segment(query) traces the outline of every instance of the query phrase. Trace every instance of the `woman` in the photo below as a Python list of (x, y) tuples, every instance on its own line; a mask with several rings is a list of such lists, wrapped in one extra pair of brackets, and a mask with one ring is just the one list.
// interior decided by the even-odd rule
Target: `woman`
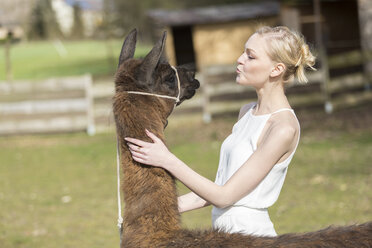
[(258, 98), (257, 103), (251, 103), (243, 106), (240, 111), (238, 121), (234, 126), (231, 135), (226, 138), (221, 147), (220, 160), (215, 182), (209, 180), (198, 174), (181, 161), (169, 151), (158, 137), (146, 130), (148, 136), (152, 139), (154, 143), (150, 143), (127, 137), (128, 144), (134, 160), (149, 165), (161, 167), (167, 170), (188, 187), (192, 192), (178, 197), (179, 211), (183, 212), (204, 207), (213, 204), (212, 217), (213, 227), (227, 231), (258, 235), (277, 236), (268, 213), (267, 208), (274, 204), (278, 197), (285, 179), (288, 166), (298, 145), (300, 134), (300, 127), (297, 119), (285, 95), (284, 88), (285, 83), (293, 77), (297, 77), (300, 82), (307, 82), (303, 68), (308, 67), (313, 68), (315, 59), (301, 35), (291, 31), (285, 27), (262, 27), (251, 36), (246, 43), (243, 54), (237, 60), (237, 73), (236, 82), (241, 85), (251, 86), (255, 88)]

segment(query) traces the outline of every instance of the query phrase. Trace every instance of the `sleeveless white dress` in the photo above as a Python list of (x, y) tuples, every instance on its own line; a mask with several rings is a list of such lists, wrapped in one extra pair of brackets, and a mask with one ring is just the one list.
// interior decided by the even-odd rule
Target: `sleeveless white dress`
[[(295, 149), (287, 159), (275, 165), (254, 190), (231, 206), (223, 209), (215, 207), (212, 210), (212, 218), (213, 228), (232, 233), (236, 233), (251, 234), (259, 236), (277, 236), (273, 224), (270, 219), (267, 208), (273, 205), (278, 198), (283, 185), (289, 164), (296, 150), (298, 143), (298, 139)], [(289, 111), (295, 115), (293, 110), (288, 108), (280, 109), (274, 113), (256, 116), (252, 112), (254, 105), (248, 111), (233, 127), (232, 132), (225, 140), (221, 146), (220, 155), (220, 159), (217, 173), (215, 183), (219, 185), (224, 185), (233, 174), (241, 167), (257, 148), (257, 142), (267, 122), (273, 114), (283, 111)]]

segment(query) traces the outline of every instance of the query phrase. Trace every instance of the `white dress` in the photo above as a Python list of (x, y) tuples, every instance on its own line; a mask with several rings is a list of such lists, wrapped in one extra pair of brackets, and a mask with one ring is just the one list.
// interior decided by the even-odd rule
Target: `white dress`
[[(267, 208), (273, 205), (278, 198), (285, 179), (288, 167), (298, 145), (298, 140), (295, 149), (287, 159), (275, 165), (255, 189), (231, 206), (223, 209), (215, 207), (212, 210), (212, 218), (213, 228), (226, 231), (232, 233), (237, 233), (250, 234), (262, 236), (275, 236), (277, 235), (268, 213)], [(252, 112), (253, 106), (233, 127), (232, 132), (225, 140), (221, 147), (219, 164), (217, 173), (215, 183), (219, 185), (224, 185), (233, 174), (241, 167), (257, 148), (257, 142), (267, 122), (273, 114), (283, 111), (289, 111), (295, 115), (293, 109), (284, 108), (269, 114), (255, 116)]]

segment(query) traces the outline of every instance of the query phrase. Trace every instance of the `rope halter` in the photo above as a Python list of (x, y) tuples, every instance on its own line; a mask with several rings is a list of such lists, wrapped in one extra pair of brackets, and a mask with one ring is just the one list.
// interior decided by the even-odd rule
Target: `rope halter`
[(127, 91), (127, 93), (132, 94), (145, 95), (154, 96), (162, 98), (170, 99), (175, 100), (175, 105), (180, 102), (180, 95), (181, 91), (180, 86), (180, 82), (178, 73), (177, 69), (173, 66), (170, 67), (175, 71), (177, 81), (178, 93), (177, 97), (165, 95), (150, 93), (146, 92), (134, 91)]

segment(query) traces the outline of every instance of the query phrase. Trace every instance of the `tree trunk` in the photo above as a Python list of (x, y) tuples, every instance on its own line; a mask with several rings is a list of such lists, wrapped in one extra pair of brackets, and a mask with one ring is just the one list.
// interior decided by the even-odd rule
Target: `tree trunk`
[(10, 52), (11, 46), (11, 42), (12, 36), (10, 33), (6, 39), (5, 44), (5, 62), (6, 80), (9, 82), (11, 82), (13, 78), (11, 63)]

